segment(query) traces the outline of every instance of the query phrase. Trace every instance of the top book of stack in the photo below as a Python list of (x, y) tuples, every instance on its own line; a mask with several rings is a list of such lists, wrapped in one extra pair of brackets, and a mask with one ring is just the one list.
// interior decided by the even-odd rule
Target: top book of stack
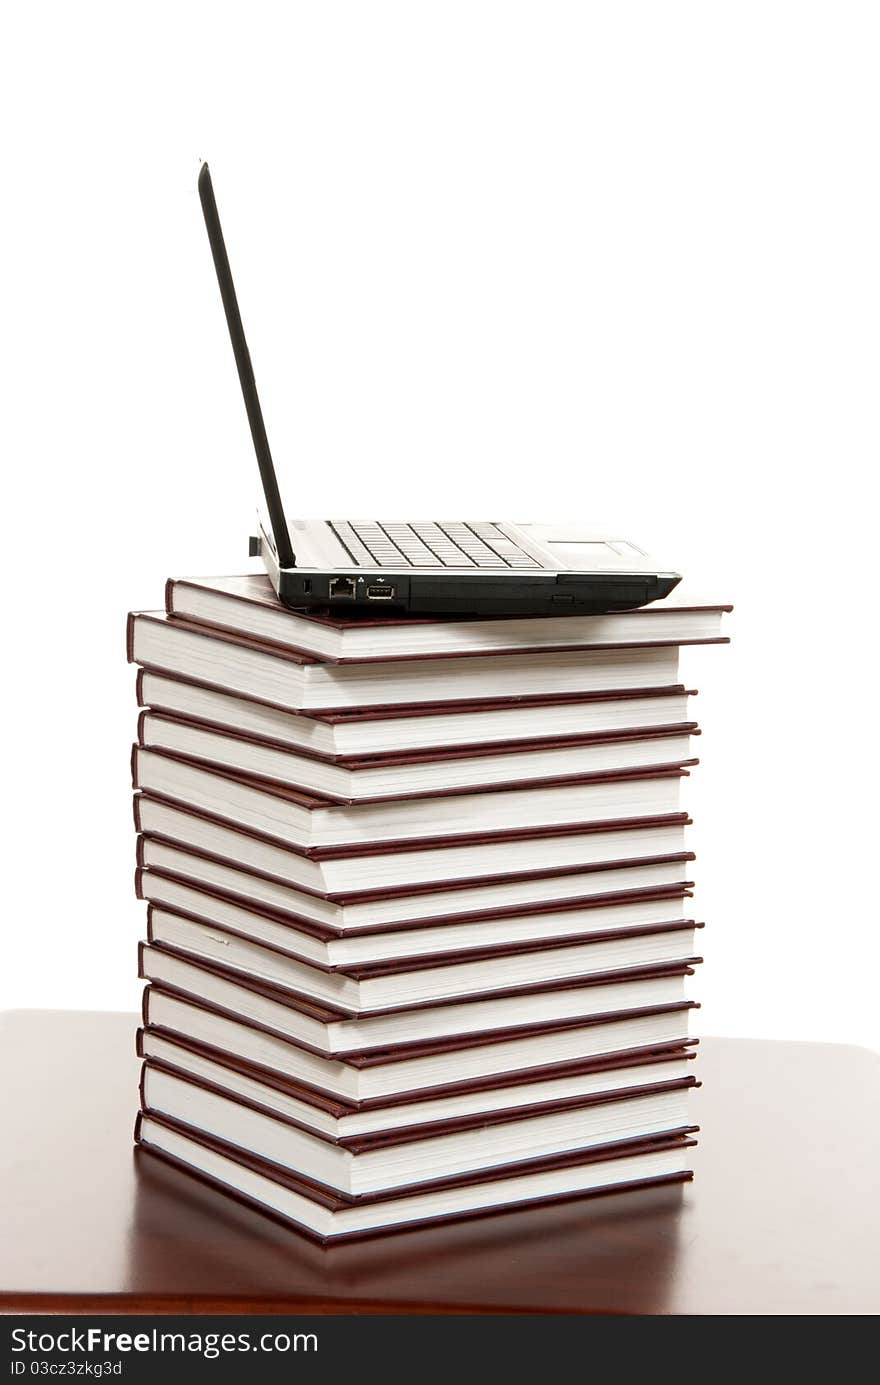
[(323, 613), (294, 611), (280, 603), (267, 576), (256, 575), (169, 579), (166, 584), (166, 610), (169, 615), (280, 645), (323, 662), (348, 662), (521, 652), (727, 642), (720, 634), (721, 616), (730, 606), (693, 602), (676, 594), (635, 611), (603, 615), (563, 615), (556, 617), (415, 617), (404, 615), (346, 612), (344, 604)]
[(578, 699), (624, 694), (634, 689), (670, 689), (678, 684), (678, 645), (728, 642), (720, 633), (721, 618), (729, 605), (690, 603), (676, 596), (635, 611), (603, 616), (426, 619), (302, 613), (281, 605), (264, 576), (244, 576), (203, 579), (170, 579), (166, 588), (166, 613), (140, 613), (129, 618), (128, 658), (145, 668), (289, 711), (333, 712), (376, 707), (416, 707), (436, 704)]

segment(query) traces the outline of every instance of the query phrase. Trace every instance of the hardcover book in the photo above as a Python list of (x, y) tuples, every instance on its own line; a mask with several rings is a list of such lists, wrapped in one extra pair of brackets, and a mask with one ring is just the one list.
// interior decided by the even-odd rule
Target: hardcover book
[[(685, 845), (685, 823), (675, 816), (587, 830), (551, 830), (513, 839), (491, 837), (461, 845), (452, 843), (420, 850), (405, 842), (397, 851), (389, 843), (380, 849), (316, 857), (266, 841), (250, 832), (236, 831), (143, 794), (136, 802), (136, 821), (147, 835), (138, 840), (138, 864), (190, 876), (195, 868), (185, 869), (186, 851), (238, 866), (274, 881), (334, 899), (398, 895), (428, 888), (500, 880), (512, 874), (522, 878), (596, 869), (607, 869), (693, 859)], [(207, 866), (199, 874), (211, 873)]]
[(509, 748), (498, 752), (489, 747), (474, 747), (468, 752), (433, 752), (381, 758), (326, 761), (310, 752), (293, 751), (253, 737), (211, 729), (194, 722), (145, 711), (138, 720), (138, 744), (248, 777), (276, 783), (346, 803), (449, 794), (506, 785), (541, 784), (587, 780), (621, 772), (675, 768), (694, 763), (691, 737), (700, 734), (697, 727), (651, 730), (642, 735), (562, 740), (550, 745)]
[(328, 1242), (419, 1224), (613, 1190), (688, 1180), (692, 1175), (689, 1156), (694, 1140), (682, 1135), (613, 1146), (548, 1161), (544, 1167), (496, 1174), (405, 1196), (355, 1202), (327, 1192), (302, 1178), (166, 1118), (145, 1114), (138, 1119), (135, 1139), (151, 1151), (321, 1241)]
[(584, 824), (609, 824), (679, 813), (680, 780), (688, 771), (678, 768), (618, 772), (579, 782), (474, 791), (424, 798), (348, 804), (218, 769), (160, 751), (134, 746), (132, 756), (132, 787), (282, 842), (306, 852), (388, 844), (462, 841), (467, 838), (537, 833), (546, 828)]
[(477, 1128), (468, 1125), (398, 1134), (351, 1136), (337, 1142), (230, 1093), (220, 1092), (190, 1075), (178, 1074), (148, 1062), (143, 1067), (141, 1083), (142, 1109), (205, 1134), (310, 1181), (325, 1190), (352, 1199), (432, 1190), (447, 1183), (502, 1169), (523, 1171), (544, 1161), (613, 1144), (688, 1133), (687, 1104), (688, 1085), (685, 1081), (646, 1093), (627, 1093), (548, 1106), (545, 1110), (487, 1115)]
[(492, 917), (471, 922), (446, 921), (431, 927), (398, 928), (341, 935), (316, 924), (275, 914), (248, 901), (237, 901), (154, 869), (140, 871), (138, 893), (149, 902), (147, 927), (158, 909), (195, 919), (240, 937), (275, 947), (289, 955), (330, 971), (425, 966), (430, 959), (465, 961), (539, 951), (571, 941), (585, 942), (695, 926), (688, 914), (689, 900), (684, 891), (647, 897), (629, 897), (606, 907), (587, 901), (575, 908)]
[(278, 644), (329, 661), (403, 658), (526, 650), (714, 642), (720, 639), (721, 615), (731, 607), (694, 601), (676, 591), (663, 600), (630, 612), (601, 615), (571, 615), (522, 618), (423, 618), (397, 615), (378, 617), (372, 612), (341, 614), (338, 608), (324, 612), (293, 611), (278, 600), (267, 576), (252, 574), (226, 577), (169, 579), (166, 585), (166, 613)]
[[(339, 935), (390, 930), (400, 926), (471, 921), (531, 913), (552, 913), (573, 907), (602, 906), (664, 896), (681, 895), (691, 888), (688, 860), (673, 859), (615, 867), (590, 867), (566, 873), (508, 877), (489, 883), (459, 884), (453, 888), (430, 886), (418, 891), (336, 898), (294, 888), (195, 853), (157, 843), (151, 848), (165, 860), (164, 875), (172, 864), (174, 877), (247, 906), (254, 906), (298, 927), (314, 924)], [(138, 869), (135, 876), (138, 895), (148, 897), (150, 870)]]
[(620, 972), (613, 977), (559, 982), (547, 989), (428, 1005), (417, 1008), (357, 1016), (259, 980), (158, 945), (140, 944), (140, 975), (146, 980), (262, 1027), (320, 1055), (357, 1054), (395, 1049), (402, 1055), (409, 1049), (432, 1042), (499, 1035), (506, 1032), (550, 1028), (571, 1021), (602, 1018), (677, 1004), (685, 999), (684, 980), (693, 970), (682, 962), (640, 971)]
[(129, 661), (154, 671), (285, 709), (307, 711), (502, 700), (506, 698), (540, 697), (678, 686), (678, 650), (676, 646), (555, 651), (331, 664), (282, 646), (150, 612), (129, 616), (127, 643)]
[(279, 746), (313, 753), (329, 760), (397, 756), (436, 750), (444, 754), (473, 747), (498, 748), (547, 744), (560, 739), (639, 735), (655, 729), (688, 733), (696, 727), (689, 714), (689, 698), (696, 694), (680, 685), (657, 689), (634, 689), (608, 693), (551, 696), (480, 703), (427, 704), (415, 707), (382, 707), (363, 710), (291, 712), (139, 667), (136, 682), (137, 704), (192, 722), (254, 738)]
[(241, 1016), (155, 982), (146, 988), (143, 999), (143, 1026), (271, 1076), (302, 1085), (356, 1109), (396, 1102), (427, 1099), (568, 1075), (574, 1068), (618, 1066), (632, 1058), (642, 1062), (657, 1054), (677, 1051), (689, 1043), (689, 1015), (694, 1003), (682, 1000), (609, 1017), (580, 1017), (538, 1029), (514, 1030), (501, 1035), (473, 1035), (410, 1046), (406, 1051), (383, 1050), (361, 1053), (319, 1054), (253, 1018)]
[(694, 1051), (683, 1047), (574, 1064), (530, 1079), (515, 1075), (500, 1075), (495, 1086), (483, 1084), (446, 1094), (416, 1093), (389, 1103), (358, 1106), (327, 1095), (187, 1039), (153, 1028), (138, 1030), (137, 1053), (151, 1064), (179, 1075), (193, 1077), (212, 1090), (228, 1094), (334, 1142), (379, 1135), (405, 1140), (420, 1131), (435, 1134), (451, 1129), (477, 1128), (489, 1118), (512, 1118), (518, 1113), (535, 1113), (626, 1095), (638, 1095), (696, 1083), (692, 1071)]
[(475, 961), (436, 961), (420, 968), (409, 965), (352, 971), (318, 969), (285, 951), (255, 942), (200, 921), (155, 908), (149, 914), (148, 942), (209, 965), (220, 965), (228, 971), (331, 1006), (354, 1016), (428, 1006), (436, 1003), (493, 994), (519, 994), (572, 980), (613, 980), (615, 972), (633, 975), (640, 969), (694, 961), (695, 926), (630, 934), (623, 938), (566, 944), (532, 953), (518, 952)]

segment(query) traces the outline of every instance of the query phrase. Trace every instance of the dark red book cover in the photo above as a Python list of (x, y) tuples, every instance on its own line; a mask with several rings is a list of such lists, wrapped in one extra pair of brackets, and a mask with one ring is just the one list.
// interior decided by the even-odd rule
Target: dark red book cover
[[(341, 755), (327, 756), (315, 750), (226, 727), (210, 727), (191, 717), (144, 708), (138, 714), (137, 735), (139, 745), (222, 770), (224, 766), (201, 755), (189, 757), (178, 751), (166, 749), (145, 734), (150, 725), (161, 731), (163, 724), (201, 731), (208, 729), (234, 743), (261, 746), (298, 758), (332, 764), (350, 772), (443, 762), (455, 763), (462, 760), (509, 757), (511, 761), (535, 751), (550, 751), (599, 745), (645, 743), (648, 752), (656, 756), (664, 741), (683, 736), (698, 737), (701, 733), (698, 722), (690, 721), (662, 726), (545, 738), (502, 743), (490, 742), (460, 747), (438, 748), (361, 756)], [(482, 788), (500, 789), (518, 784), (538, 786), (553, 782), (578, 782), (583, 779), (603, 779), (616, 774), (645, 772), (657, 766), (629, 766), (625, 769), (588, 771), (578, 775), (561, 774), (537, 778), (512, 777), (509, 781), (476, 786), (418, 791), (420, 796), (435, 796), (439, 793), (477, 792)], [(695, 756), (684, 760), (676, 759), (661, 768), (698, 764)], [(412, 797), (416, 794), (395, 794), (382, 797)], [(359, 798), (343, 802), (370, 802), (370, 798)], [(317, 790), (295, 789), (299, 792), (318, 794)], [(247, 774), (236, 770), (229, 773)]]
[[(575, 1155), (558, 1156), (539, 1165), (533, 1163), (529, 1172), (539, 1172), (579, 1166), (610, 1159), (620, 1160), (621, 1180), (580, 1194), (565, 1193), (506, 1203), (498, 1211), (558, 1201), (572, 1201), (579, 1196), (593, 1196), (614, 1191), (688, 1180), (693, 1175), (688, 1171), (626, 1182), (625, 1162), (628, 1157), (671, 1150), (686, 1150), (697, 1143), (688, 1132), (645, 1141), (603, 1146)], [(170, 1131), (182, 1134), (198, 1145), (313, 1201), (331, 1212), (381, 1199), (365, 1198), (348, 1201), (241, 1150), (234, 1149), (206, 1135), (151, 1113), (149, 1118)], [(150, 1153), (183, 1170), (286, 1225), (292, 1225), (316, 1241), (331, 1243), (384, 1235), (396, 1230), (395, 1224), (372, 1230), (342, 1233), (326, 1239), (316, 1234), (313, 1229), (282, 1215), (255, 1199), (158, 1148), (147, 1144)], [(500, 1173), (495, 1170), (466, 1179), (468, 1185), (490, 1183), (511, 1176), (510, 1166)], [(476, 1212), (453, 1212), (442, 1221), (491, 1214), (496, 1208), (489, 1206)], [(140, 1143), (144, 1115), (140, 1113), (135, 1126), (135, 1141)], [(400, 1225), (400, 1229), (417, 1224), (414, 1220)], [(421, 1224), (441, 1218), (421, 1218)], [(417, 1192), (425, 1193), (423, 1185)], [(450, 1182), (443, 1186), (457, 1186)]]
[[(251, 993), (324, 1026), (345, 1022), (357, 1022), (358, 1016), (295, 992), (281, 989), (266, 982), (184, 954), (165, 946), (152, 945), (152, 952), (184, 962), (198, 973), (218, 978), (239, 988), (244, 996)], [(509, 1023), (476, 1032), (456, 1033), (431, 1041), (417, 1039), (397, 1044), (391, 1049), (371, 1048), (364, 1052), (346, 1048), (341, 1050), (351, 1062), (355, 1056), (365, 1065), (387, 1062), (392, 1055), (402, 1059), (481, 1045), (503, 1035), (511, 1038), (568, 1027), (554, 1019), (518, 1024)], [(540, 991), (550, 993), (637, 981), (690, 976), (702, 958), (692, 958), (686, 963), (664, 964), (573, 980), (568, 979), (541, 986)], [(320, 1047), (253, 1019), (246, 1023), (324, 1058), (338, 1057), (338, 1052)], [(165, 980), (158, 980), (162, 989), (175, 993), (236, 1020), (241, 1020), (241, 1015), (218, 1004), (206, 1004), (200, 995)], [(621, 1010), (616, 1009), (585, 1017), (592, 1021), (620, 1019), (655, 1010), (657, 1005)], [(139, 977), (152, 982), (146, 943), (139, 944)], [(440, 1009), (465, 1003), (460, 999), (440, 1002), (430, 1008)], [(372, 1012), (368, 1018), (388, 1014), (400, 1014), (399, 1008)]]
[[(447, 1097), (482, 1091), (491, 1091), (602, 1072), (626, 1072), (628, 1068), (646, 1066), (656, 1071), (656, 1084), (666, 1083), (665, 1069), (673, 1062), (695, 1059), (699, 1040), (695, 1038), (647, 1049), (631, 1049), (587, 1059), (575, 1059), (538, 1068), (503, 1072), (496, 1075), (448, 1085), (441, 1089), (431, 1088), (358, 1101), (350, 1101), (295, 1080), (188, 1036), (152, 1025), (137, 1029), (136, 1052), (142, 1059), (148, 1057), (146, 1041), (152, 1036), (198, 1058), (204, 1058), (236, 1075), (259, 1082), (283, 1095), (303, 1102), (338, 1119), (362, 1111), (413, 1106)], [(171, 1056), (152, 1061), (171, 1070), (180, 1070)], [(429, 1124), (423, 1123), (418, 1128), (427, 1129)]]
[[(296, 936), (303, 929), (291, 927), (290, 945), (283, 948), (260, 939), (255, 934), (233, 926), (227, 921), (220, 923), (207, 912), (212, 894), (206, 890), (198, 890), (205, 898), (206, 914), (199, 914), (195, 908), (184, 908), (180, 904), (157, 899), (147, 905), (147, 938), (152, 941), (152, 920), (154, 910), (188, 919), (250, 942), (330, 974), (341, 974), (360, 980), (500, 959), (603, 942), (702, 928), (704, 923), (687, 918), (651, 923), (627, 923), (623, 919), (619, 928), (591, 932), (587, 929), (581, 932), (464, 949), (451, 945), (449, 951), (396, 957), (392, 960), (358, 964), (324, 963), (296, 949)], [(248, 906), (247, 911), (274, 923), (279, 922), (264, 911)], [(138, 872), (137, 892), (139, 898), (147, 898), (144, 888), (144, 873)], [(163, 879), (162, 872), (150, 871), (148, 877)]]
[[(259, 573), (206, 579), (167, 579), (165, 595), (166, 612), (169, 617), (240, 635), (246, 633), (251, 609), (271, 611), (283, 617), (288, 630), (283, 639), (275, 640), (262, 633), (261, 642), (331, 663), (389, 661), (418, 658), (457, 657), (486, 653), (490, 655), (529, 652), (536, 647), (520, 644), (483, 650), (472, 645), (461, 649), (351, 656), (316, 653), (308, 638), (310, 625), (344, 635), (346, 631), (365, 630), (387, 631), (419, 629), (489, 626), (495, 631), (529, 622), (537, 624), (548, 617), (498, 616), (415, 616), (404, 614), (377, 616), (371, 612), (327, 610), (292, 610), (279, 601), (268, 577)], [(663, 638), (663, 616), (701, 612), (727, 613), (734, 608), (725, 604), (678, 604), (673, 598), (614, 616), (633, 623), (633, 637), (612, 641), (561, 637), (558, 643), (537, 646), (540, 652), (559, 652), (574, 649), (599, 649), (730, 642), (723, 636), (680, 640)], [(185, 592), (214, 593), (241, 609), (240, 624), (217, 612), (215, 620), (197, 615), (186, 605)], [(564, 624), (578, 620), (579, 624), (604, 618), (573, 615), (550, 617)], [(646, 622), (658, 628), (656, 638), (637, 639), (638, 631)]]
[[(515, 1123), (568, 1110), (579, 1110), (672, 1091), (685, 1091), (698, 1084), (694, 1075), (664, 1081), (659, 1074), (656, 1082), (614, 1089), (606, 1092), (546, 1100), (530, 1106), (519, 1105), (428, 1123), (352, 1136), (332, 1136), (260, 1102), (257, 1097), (240, 1095), (200, 1075), (196, 1076), (163, 1060), (148, 1057), (142, 1066), (140, 1085), (141, 1110), (149, 1110), (144, 1091), (146, 1075), (150, 1069), (166, 1073), (180, 1081), (220, 1096), (234, 1104), (255, 1110), (282, 1124), (304, 1132), (326, 1144), (340, 1148), (357, 1155), (477, 1129), (487, 1130), (498, 1125)], [(296, 1093), (300, 1100), (308, 1099)]]
[[(236, 785), (306, 812), (369, 807), (371, 801), (331, 798), (222, 768), (207, 765), (187, 757), (133, 743), (131, 753), (131, 776), (133, 790), (143, 790), (154, 798), (169, 802), (188, 812), (225, 823), (230, 820), (180, 800), (165, 791), (160, 792), (142, 773), (141, 764), (144, 756), (187, 766), (220, 781), (218, 789), (228, 782), (232, 794)], [(377, 851), (416, 849), (427, 844), (463, 844), (467, 842), (551, 835), (555, 832), (601, 830), (641, 822), (676, 819), (685, 820), (685, 813), (676, 812), (648, 818), (637, 816), (576, 820), (560, 825), (520, 827), (465, 833), (434, 832), (417, 837), (386, 838), (379, 842), (357, 842), (302, 848), (304, 854), (347, 855)], [(557, 781), (551, 788), (582, 784), (588, 787), (598, 784), (639, 783), (661, 779), (670, 780), (688, 777), (689, 771), (685, 766), (661, 766), (656, 768), (613, 771), (593, 776)], [(521, 794), (546, 786), (520, 781), (499, 786), (495, 784), (471, 787), (464, 791), (446, 791), (429, 795), (397, 795), (394, 802), (471, 796), (488, 793)], [(267, 839), (293, 846), (285, 836), (270, 837), (263, 832)], [(283, 806), (278, 806), (275, 811), (283, 822)], [(347, 821), (351, 816), (344, 810), (338, 816)]]
[[(465, 1003), (471, 1000), (494, 999), (567, 988), (577, 985), (635, 979), (656, 973), (658, 962), (635, 963), (628, 968), (607, 968), (569, 978), (544, 979), (439, 998), (430, 998), (416, 1003), (389, 1005), (364, 1011), (339, 1005), (342, 1014), (356, 1018), (362, 1015), (379, 1015), (404, 1010), (408, 1012)], [(161, 951), (174, 953), (207, 969), (213, 969), (231, 979), (242, 980), (247, 986), (258, 979), (246, 970), (224, 965), (187, 952), (154, 936), (152, 909), (148, 913), (147, 942)], [(447, 966), (455, 964), (449, 961), (439, 963), (433, 959), (421, 968), (408, 968), (403, 972), (394, 964), (388, 964), (384, 970), (370, 969), (365, 977), (362, 969), (354, 972), (338, 967), (333, 969), (317, 966), (311, 961), (302, 960), (301, 965), (320, 973), (349, 978), (354, 981), (369, 980), (373, 976), (398, 975), (417, 969), (421, 971), (441, 971)], [(265, 982), (282, 997), (301, 995), (296, 989), (289, 990), (278, 983)], [(261, 942), (255, 942), (257, 946), (280, 957), (292, 956)], [(211, 925), (212, 936), (221, 935), (238, 936), (219, 925)], [(688, 966), (697, 965), (702, 959), (698, 956), (690, 955), (680, 960)], [(565, 939), (557, 945), (557, 952), (580, 946)], [(694, 925), (689, 925), (677, 931), (690, 931)]]
[[(693, 882), (683, 880), (672, 884), (609, 894), (531, 903), (525, 908), (513, 905), (454, 915), (444, 915), (434, 919), (416, 920), (400, 925), (400, 929), (421, 927), (439, 923), (452, 928), (459, 923), (479, 921), (490, 918), (517, 916), (546, 916), (570, 911), (603, 907), (625, 907), (631, 903), (690, 899)], [(319, 922), (296, 913), (282, 913), (264, 904), (250, 901), (222, 890), (209, 888), (204, 882), (189, 880), (172, 872), (151, 867), (148, 874), (154, 879), (184, 882), (187, 888), (204, 896), (204, 908), (209, 911), (211, 899), (240, 908), (282, 926), (287, 926), (325, 942), (350, 935), (350, 930)], [(135, 873), (135, 892), (140, 900), (148, 897), (144, 889), (144, 868), (139, 864)], [(356, 930), (356, 937), (370, 936), (387, 931), (387, 924), (378, 923)], [(196, 911), (192, 916), (201, 921), (213, 923), (214, 917), (208, 912), (203, 917)]]
[[(426, 1058), (449, 1052), (490, 1047), (520, 1036), (507, 1032), (502, 1035), (470, 1035), (454, 1041), (440, 1040), (413, 1046), (403, 1053), (395, 1049), (366, 1054), (346, 1053), (335, 1055), (329, 1062), (355, 1071), (377, 1067), (390, 1067), (413, 1058)], [(261, 1024), (211, 1005), (198, 997), (187, 995), (163, 984), (153, 983), (145, 988), (142, 998), (142, 1019), (144, 1027), (164, 1033), (163, 1026), (152, 1019), (152, 994), (181, 1000), (207, 1017), (216, 1016), (233, 1020), (242, 1029), (254, 1032), (256, 1046), (260, 1033), (269, 1033), (295, 1049), (302, 1046)], [(682, 1036), (679, 1040), (604, 1053), (589, 1059), (539, 1065), (507, 1071), (511, 1082), (536, 1081), (568, 1073), (580, 1062), (614, 1065), (623, 1058), (630, 1056), (639, 1061), (644, 1053), (667, 1053), (696, 1041)], [(350, 1103), (353, 1109), (366, 1109), (411, 1100), (419, 1100), (499, 1086), (505, 1080), (496, 1073), (486, 1077), (435, 1084), (429, 1088), (418, 1088), (390, 1097), (373, 1097)], [(563, 1033), (615, 1023), (619, 1015), (570, 1019), (543, 1029), (542, 1033)], [(700, 1007), (696, 1002), (686, 1000), (627, 1012), (623, 1018), (645, 1017), (687, 1012)], [(339, 1099), (332, 1089), (318, 1089), (335, 1100)], [(196, 1045), (211, 1053), (220, 1052), (210, 1045)], [(170, 1036), (179, 1042), (181, 1036), (173, 1030)], [(261, 1071), (272, 1073), (272, 1069), (253, 1065)]]

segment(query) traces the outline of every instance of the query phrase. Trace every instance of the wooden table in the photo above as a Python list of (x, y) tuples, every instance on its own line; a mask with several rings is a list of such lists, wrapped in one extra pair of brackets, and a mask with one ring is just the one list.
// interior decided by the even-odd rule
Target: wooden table
[(4, 1127), (0, 1148), (0, 1307), (7, 1312), (528, 1312), (680, 1314), (871, 1314), (880, 1310), (880, 1055), (845, 1046), (721, 1039), (704, 1040), (698, 1069), (705, 1086), (695, 1097), (695, 1117), (703, 1126), (694, 1184), (610, 1195), (322, 1248), (130, 1145), (136, 1102), (135, 1017), (126, 1014), (35, 1011), (0, 1015), (0, 1106)]

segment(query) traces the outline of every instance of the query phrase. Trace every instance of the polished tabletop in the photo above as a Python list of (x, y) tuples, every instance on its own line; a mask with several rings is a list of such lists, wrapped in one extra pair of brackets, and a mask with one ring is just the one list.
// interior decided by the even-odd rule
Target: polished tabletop
[(324, 1248), (131, 1145), (137, 1098), (136, 1017), (117, 1013), (23, 1011), (0, 1014), (0, 1312), (525, 1312), (680, 1314), (872, 1314), (880, 1310), (880, 1055), (848, 1046), (710, 1038), (701, 1045), (693, 1116), (702, 1126), (694, 1183), (581, 1199)]

